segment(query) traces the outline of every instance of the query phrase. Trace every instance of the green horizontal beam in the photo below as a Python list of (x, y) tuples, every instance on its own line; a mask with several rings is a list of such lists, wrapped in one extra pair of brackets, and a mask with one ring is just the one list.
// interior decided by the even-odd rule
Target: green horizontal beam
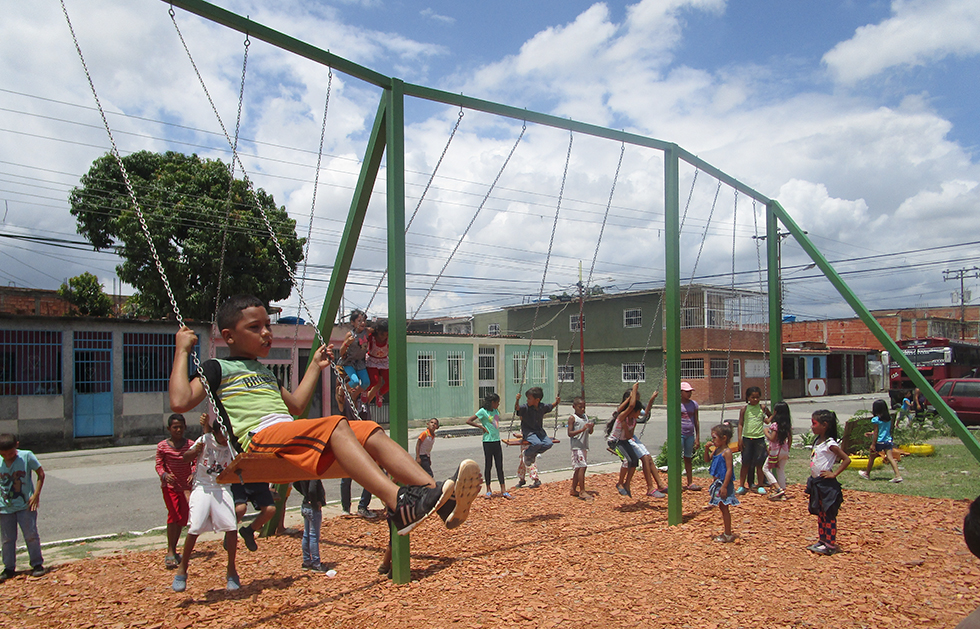
[(260, 40), (287, 51), (293, 53), (382, 88), (391, 88), (391, 79), (385, 75), (330, 53), (314, 46), (204, 1), (200, 0), (162, 0), (167, 4), (184, 10), (247, 35), (251, 38)]
[(793, 236), (800, 245), (876, 338), (905, 372), (954, 431), (977, 461), (980, 462), (980, 444), (975, 437), (963, 424), (958, 417), (939, 395), (883, 328), (877, 320), (851, 290), (780, 204), (773, 200), (768, 207)]

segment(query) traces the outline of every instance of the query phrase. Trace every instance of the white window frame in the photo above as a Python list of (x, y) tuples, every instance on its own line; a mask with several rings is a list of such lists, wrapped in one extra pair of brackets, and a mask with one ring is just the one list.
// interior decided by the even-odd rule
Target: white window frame
[(695, 359), (681, 359), (681, 372), (680, 377), (685, 380), (698, 379), (704, 379), (704, 358), (699, 358)]
[(710, 358), (710, 377), (714, 379), (718, 378), (727, 380), (729, 364), (727, 359)]
[(631, 309), (624, 309), (623, 314), (623, 328), (637, 328), (642, 327), (642, 308), (633, 308)]
[[(579, 314), (574, 314), (569, 316), (569, 331), (574, 332), (580, 331), (579, 324)], [(583, 313), (581, 317), (582, 323), (582, 330), (586, 329), (587, 323), (586, 318)]]
[(488, 336), (500, 336), (500, 323), (489, 323), (488, 326)]
[(465, 352), (462, 350), (451, 350), (447, 352), (447, 385), (450, 387), (461, 387), (465, 385), (464, 367), (465, 363)]
[(645, 382), (645, 363), (622, 363), (621, 370), (622, 382), (626, 383)]
[(527, 361), (527, 351), (519, 351), (512, 354), (512, 366), (514, 371), (513, 376), (513, 384), (520, 386), (522, 385), (522, 374), (524, 371), (524, 367)]
[(547, 355), (541, 352), (532, 352), (532, 356), (530, 368), (531, 373), (531, 377), (530, 381), (535, 384), (543, 384), (548, 382), (548, 372), (547, 368), (548, 364)]
[(418, 375), (417, 379), (419, 388), (434, 388), (436, 384), (436, 359), (435, 352), (430, 350), (419, 350), (417, 354), (417, 361)]
[(575, 366), (570, 364), (557, 365), (558, 382), (575, 382)]

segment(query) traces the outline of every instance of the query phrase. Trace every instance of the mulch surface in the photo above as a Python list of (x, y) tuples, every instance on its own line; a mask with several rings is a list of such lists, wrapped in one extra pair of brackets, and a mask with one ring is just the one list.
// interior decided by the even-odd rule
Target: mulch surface
[[(720, 512), (706, 507), (707, 491), (684, 493), (684, 524), (667, 526), (667, 500), (619, 497), (615, 489), (615, 474), (588, 477), (588, 486), (599, 494), (591, 503), (568, 496), (566, 481), (513, 492), (515, 500), (478, 498), (468, 522), (454, 531), (446, 531), (436, 515), (412, 534), (412, 583), (397, 586), (376, 572), (387, 533), (384, 523), (344, 517), (323, 521), (321, 555), (339, 573), (334, 578), (302, 571), (299, 537), (287, 536), (259, 540), (259, 550), (251, 554), (239, 543), (238, 567), (243, 589), (233, 593), (224, 591), (224, 553), (217, 542), (199, 544), (191, 565), (187, 591), (178, 595), (169, 589), (173, 573), (163, 569), (163, 552), (135, 552), (55, 566), (43, 579), (22, 575), (0, 586), (5, 600), (0, 624), (6, 627), (145, 627), (375, 627), (420, 629), (430, 627), (692, 627), (951, 627), (980, 605), (980, 562), (966, 550), (961, 529), (968, 502), (847, 491), (839, 519), (838, 541), (845, 551), (832, 557), (815, 555), (804, 548), (816, 540), (816, 518), (808, 514), (801, 486), (790, 486), (791, 501), (776, 503), (751, 494), (732, 510), (737, 542), (724, 545), (711, 541), (721, 530)], [(639, 494), (642, 478), (633, 483)]]

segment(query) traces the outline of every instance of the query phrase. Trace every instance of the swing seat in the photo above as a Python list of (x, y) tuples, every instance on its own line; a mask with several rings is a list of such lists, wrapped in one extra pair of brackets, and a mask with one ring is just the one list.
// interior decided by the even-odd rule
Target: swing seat
[(316, 477), (275, 453), (256, 453), (246, 452), (238, 454), (232, 462), (217, 478), (218, 482), (224, 484), (246, 483), (259, 482), (277, 484), (288, 484), (296, 481), (316, 479)]
[[(520, 432), (515, 432), (512, 439), (501, 439), (501, 442), (509, 446), (526, 446), (530, 444), (527, 441), (523, 440), (523, 436)], [(560, 443), (561, 440), (553, 438), (552, 441), (553, 444)]]

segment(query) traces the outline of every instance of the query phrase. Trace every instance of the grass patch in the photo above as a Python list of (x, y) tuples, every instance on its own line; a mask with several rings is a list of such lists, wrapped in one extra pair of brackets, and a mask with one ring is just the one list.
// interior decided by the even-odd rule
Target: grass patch
[[(947, 438), (935, 443), (936, 453), (930, 457), (904, 456), (899, 462), (899, 469), (904, 481), (898, 484), (888, 482), (893, 474), (888, 463), (873, 471), (870, 481), (860, 478), (855, 469), (845, 470), (838, 478), (844, 488), (885, 494), (912, 495), (934, 498), (961, 499), (974, 500), (980, 491), (980, 465), (962, 443), (948, 443)], [(788, 482), (805, 484), (809, 471), (809, 451), (794, 444), (786, 469)]]

